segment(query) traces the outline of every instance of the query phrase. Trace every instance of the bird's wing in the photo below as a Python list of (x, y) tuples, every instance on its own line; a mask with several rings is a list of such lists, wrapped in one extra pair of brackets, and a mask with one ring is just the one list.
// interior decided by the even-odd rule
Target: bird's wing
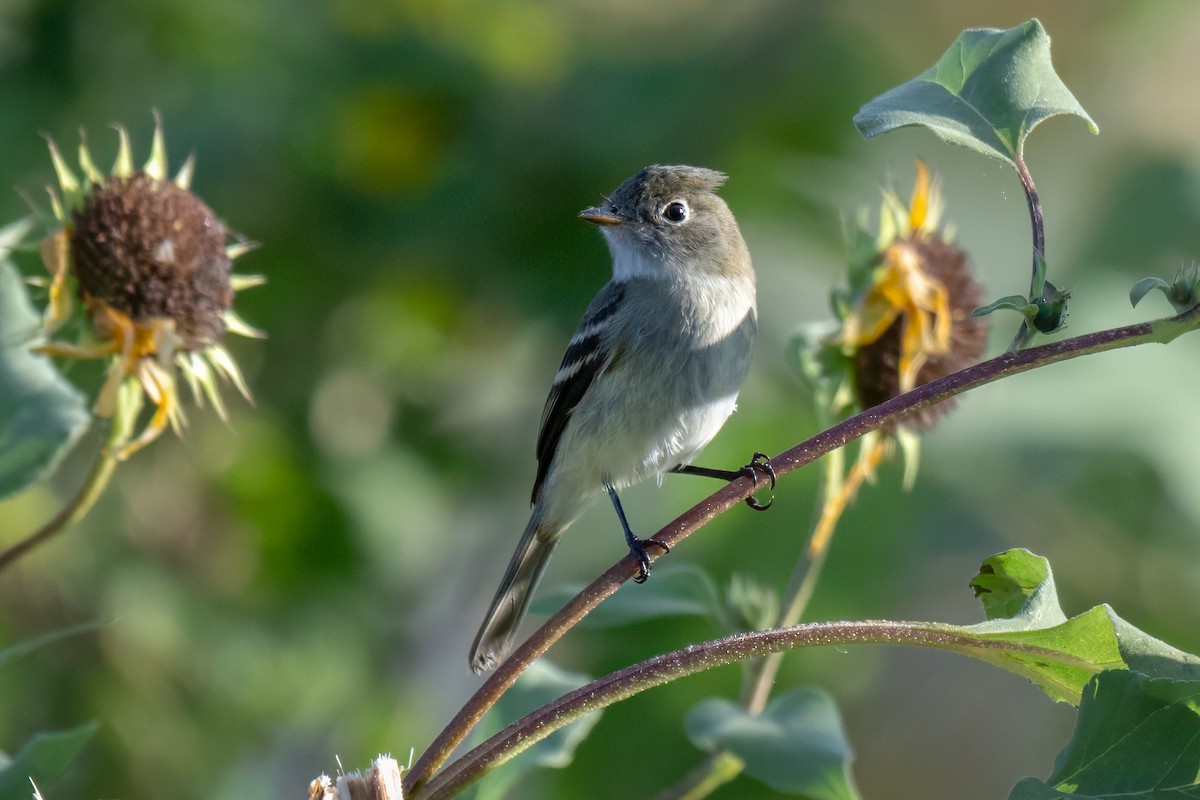
[(616, 354), (611, 333), (614, 316), (624, 300), (625, 288), (623, 283), (611, 282), (603, 287), (590, 304), (568, 345), (543, 410), (537, 443), (538, 470), (532, 493), (532, 502), (536, 504), (539, 493), (554, 459), (557, 448), (574, 410), (598, 375), (612, 363)]

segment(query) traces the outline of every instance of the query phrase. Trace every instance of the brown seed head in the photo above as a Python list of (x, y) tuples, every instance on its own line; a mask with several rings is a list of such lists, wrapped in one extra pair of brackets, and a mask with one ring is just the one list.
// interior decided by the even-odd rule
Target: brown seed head
[(231, 261), (225, 251), (225, 227), (199, 198), (168, 180), (157, 180), (140, 171), (126, 177), (111, 176), (102, 184), (94, 183), (81, 208), (74, 212), (70, 241), (71, 255), (82, 294), (102, 300), (140, 324), (164, 318), (173, 320), (186, 349), (197, 349), (220, 338), (224, 330), (223, 313), (231, 307), (234, 295), (230, 286)]

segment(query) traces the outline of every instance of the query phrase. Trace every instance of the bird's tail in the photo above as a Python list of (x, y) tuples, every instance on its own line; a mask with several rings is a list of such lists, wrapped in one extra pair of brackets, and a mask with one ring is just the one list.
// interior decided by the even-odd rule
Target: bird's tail
[(511, 560), (501, 583), (471, 648), (469, 659), (470, 668), (477, 674), (492, 670), (503, 660), (510, 650), (515, 633), (526, 613), (529, 602), (556, 545), (563, 526), (544, 522), (539, 507), (534, 512)]

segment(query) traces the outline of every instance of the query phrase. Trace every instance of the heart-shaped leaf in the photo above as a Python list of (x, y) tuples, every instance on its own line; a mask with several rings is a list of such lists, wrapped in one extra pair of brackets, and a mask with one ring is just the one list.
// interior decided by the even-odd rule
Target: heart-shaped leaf
[(0, 800), (26, 800), (31, 796), (34, 784), (42, 790), (58, 781), (99, 727), (98, 722), (90, 722), (70, 730), (38, 734), (26, 743), (11, 760), (0, 759), (7, 763), (0, 763)]
[(725, 750), (743, 760), (745, 773), (780, 792), (815, 800), (857, 800), (859, 796), (850, 771), (852, 753), (844, 732), (839, 712), (832, 698), (823, 690), (811, 687), (801, 687), (787, 692), (772, 700), (761, 714), (753, 715), (737, 704), (723, 698), (709, 698), (692, 708), (685, 720), (685, 730), (692, 743), (706, 751)]
[(1119, 670), (1100, 673), (1086, 686), (1072, 738), (1056, 760), (1053, 773), (1046, 782), (1028, 777), (1015, 785), (1009, 800), (1079, 800), (1096, 799), (1146, 800), (1200, 798), (1200, 682), (1151, 679), (1137, 672)]
[(905, 126), (925, 126), (945, 141), (1014, 164), (1022, 159), (1025, 137), (1041, 122), (1055, 115), (1070, 114), (1083, 118), (1095, 134), (1099, 129), (1056, 73), (1051, 62), (1050, 40), (1040, 22), (1036, 18), (1012, 29), (966, 29), (935, 64), (920, 75), (865, 104), (853, 121), (861, 133), (868, 138)]
[(3, 259), (13, 227), (0, 230), (0, 498), (12, 494), (41, 479), (51, 471), (88, 426), (91, 418), (83, 395), (64, 379), (48, 358), (30, 353), (32, 338), (40, 329), (41, 321), (29, 302), (21, 279), (12, 265)]

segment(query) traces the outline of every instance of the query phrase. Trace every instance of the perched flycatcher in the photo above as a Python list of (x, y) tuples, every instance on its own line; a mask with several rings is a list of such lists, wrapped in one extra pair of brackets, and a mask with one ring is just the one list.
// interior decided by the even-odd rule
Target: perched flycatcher
[(734, 411), (738, 392), (750, 365), (757, 332), (755, 278), (749, 253), (732, 212), (716, 193), (726, 176), (713, 170), (687, 166), (650, 166), (623, 183), (603, 205), (585, 209), (579, 216), (601, 228), (613, 257), (613, 277), (593, 299), (569, 343), (543, 411), (537, 445), (538, 468), (532, 494), (533, 512), (470, 651), (469, 664), (476, 673), (493, 669), (508, 653), (516, 630), (559, 537), (601, 489), (608, 493), (618, 514), (630, 549), (640, 562), (639, 582), (648, 576), (650, 563), (645, 546), (658, 542), (639, 539), (631, 533), (616, 492), (622, 488), (675, 471), (729, 479), (771, 470), (757, 459), (739, 472), (688, 466)]

